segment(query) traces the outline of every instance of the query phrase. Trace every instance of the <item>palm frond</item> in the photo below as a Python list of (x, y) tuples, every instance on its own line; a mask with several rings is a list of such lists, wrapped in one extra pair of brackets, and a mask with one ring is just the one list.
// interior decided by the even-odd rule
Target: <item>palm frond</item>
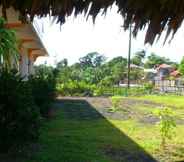
[(124, 21), (124, 25), (125, 31), (129, 25), (134, 24), (133, 33), (135, 37), (140, 29), (141, 31), (147, 24), (148, 26), (147, 33), (145, 37), (145, 43), (150, 42), (148, 43), (152, 44), (158, 34), (159, 37), (165, 28), (167, 31), (166, 40), (168, 37), (168, 35), (172, 34), (174, 35), (181, 25), (184, 18), (184, 0), (156, 0), (152, 1), (146, 0), (1, 0), (0, 5), (2, 6), (4, 15), (6, 15), (5, 11), (7, 7), (12, 7), (17, 10), (21, 13), (22, 18), (29, 14), (32, 20), (36, 16), (43, 17), (48, 15), (53, 16), (58, 20), (56, 21), (62, 24), (65, 23), (66, 17), (71, 15), (74, 11), (75, 16), (80, 15), (78, 14), (84, 13), (88, 16), (92, 16), (93, 20), (95, 21), (97, 15), (103, 10), (104, 13), (106, 13), (108, 8), (115, 4), (118, 6), (118, 11), (122, 16)]

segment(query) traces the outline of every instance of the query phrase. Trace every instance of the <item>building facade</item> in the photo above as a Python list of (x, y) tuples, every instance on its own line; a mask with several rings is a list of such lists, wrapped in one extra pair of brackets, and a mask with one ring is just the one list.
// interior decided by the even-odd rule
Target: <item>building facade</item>
[[(6, 27), (11, 29), (15, 30), (18, 41), (19, 51), (20, 56), (19, 59), (19, 71), (21, 75), (25, 80), (27, 79), (29, 75), (34, 74), (34, 63), (38, 57), (43, 56), (48, 56), (48, 54), (41, 40), (32, 23), (28, 20), (28, 22), (26, 23), (22, 23), (22, 21), (18, 19), (20, 17), (19, 13), (12, 8), (10, 8), (7, 10), (7, 14), (6, 16), (7, 22)], [(0, 12), (0, 16), (2, 17), (1, 13), (3, 12)]]

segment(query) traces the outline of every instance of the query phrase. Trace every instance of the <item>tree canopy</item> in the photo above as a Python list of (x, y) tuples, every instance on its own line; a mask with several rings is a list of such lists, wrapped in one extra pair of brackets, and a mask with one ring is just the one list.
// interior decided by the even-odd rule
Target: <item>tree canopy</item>
[(149, 55), (147, 59), (147, 60), (144, 65), (146, 69), (147, 68), (153, 68), (158, 65), (162, 64), (166, 64), (176, 66), (177, 64), (177, 63), (170, 60), (169, 58), (163, 57), (160, 56), (155, 54), (156, 53), (151, 53), (150, 57)]
[(136, 52), (131, 60), (132, 63), (138, 66), (142, 66), (144, 64), (143, 61), (144, 57), (145, 59), (146, 53), (143, 49), (142, 51), (140, 51)]

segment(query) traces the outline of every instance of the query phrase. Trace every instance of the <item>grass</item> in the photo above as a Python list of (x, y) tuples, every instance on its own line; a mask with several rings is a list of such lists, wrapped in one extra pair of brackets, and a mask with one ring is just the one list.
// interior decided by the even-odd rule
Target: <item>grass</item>
[(159, 96), (157, 95), (146, 95), (148, 96), (135, 97), (138, 99), (150, 101), (152, 101), (156, 103), (159, 103), (173, 107), (178, 108), (184, 109), (184, 96), (167, 95), (165, 95)]
[[(140, 122), (140, 117), (142, 118), (147, 115), (150, 115), (155, 108), (154, 105), (144, 104), (141, 102), (136, 102), (135, 105), (131, 105), (131, 111), (137, 112), (133, 116), (125, 120), (119, 120), (110, 118), (106, 116), (106, 118), (99, 113), (100, 109), (96, 107), (86, 100), (82, 99), (78, 100), (73, 99), (71, 100), (60, 100), (55, 106), (57, 114), (54, 119), (46, 122), (42, 128), (39, 143), (41, 145), (41, 149), (32, 156), (23, 162), (149, 162), (156, 161), (165, 162), (184, 161), (184, 124), (178, 124), (175, 130), (174, 138), (167, 143), (167, 151), (161, 150), (160, 145), (161, 141), (160, 138), (159, 129), (156, 124), (150, 123), (144, 123)], [(143, 97), (133, 98), (139, 101), (149, 101), (165, 105), (176, 107), (175, 111), (178, 116), (176, 117), (182, 119), (184, 112), (184, 97), (168, 96), (145, 96)], [(115, 115), (121, 112), (115, 112), (114, 115)], [(131, 103), (131, 98), (127, 98)]]

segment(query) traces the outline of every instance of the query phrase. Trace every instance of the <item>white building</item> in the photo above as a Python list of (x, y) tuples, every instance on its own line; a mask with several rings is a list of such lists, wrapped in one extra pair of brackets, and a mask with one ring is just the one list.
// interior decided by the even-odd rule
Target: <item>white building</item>
[[(34, 27), (31, 22), (25, 23), (25, 24), (20, 21), (19, 18), (20, 14), (13, 9), (11, 8), (7, 10), (7, 22), (6, 27), (9, 28), (10, 28), (16, 31), (16, 33), (18, 41), (20, 41), (19, 48), (20, 59), (19, 62), (19, 69), (21, 76), (25, 78), (26, 79), (30, 74), (34, 74), (34, 67), (33, 65), (37, 58), (41, 56), (48, 56), (48, 54)], [(2, 17), (2, 12), (0, 12), (0, 16)]]

